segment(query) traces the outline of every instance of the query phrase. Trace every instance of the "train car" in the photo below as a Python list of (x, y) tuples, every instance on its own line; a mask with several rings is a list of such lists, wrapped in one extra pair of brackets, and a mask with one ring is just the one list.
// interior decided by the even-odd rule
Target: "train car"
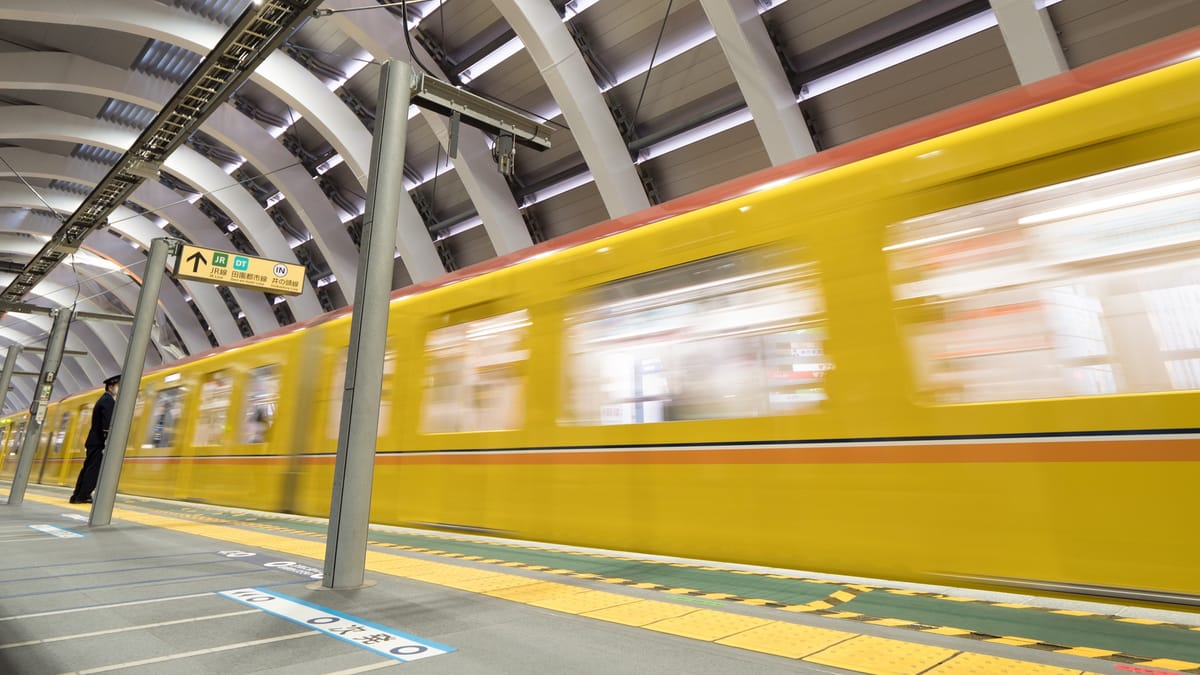
[[(393, 294), (373, 496), (372, 521), (672, 555), (939, 583), (998, 585), (1194, 602), (1200, 597), (1199, 542), (1189, 534), (1200, 507), (1200, 142), (1200, 32), (1193, 32), (562, 238)], [(319, 515), (327, 514), (350, 321), (345, 311), (149, 373), (143, 381), (120, 490), (132, 493)], [(65, 401), (55, 429), (70, 429), (94, 394)], [(44, 476), (68, 476), (48, 463)]]

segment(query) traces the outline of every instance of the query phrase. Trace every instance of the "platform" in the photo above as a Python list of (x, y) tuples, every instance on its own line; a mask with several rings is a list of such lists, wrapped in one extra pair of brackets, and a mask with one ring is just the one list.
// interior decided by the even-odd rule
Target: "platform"
[(339, 592), (320, 587), (325, 521), (120, 495), (111, 526), (90, 528), (87, 507), (67, 504), (67, 491), (31, 485), (22, 506), (0, 506), (0, 672), (27, 675), (67, 673), (356, 673), (395, 668), (400, 672), (457, 673), (928, 673), (933, 674), (1200, 673), (1200, 615), (1196, 614), (812, 575), (787, 571), (385, 527), (371, 528), (366, 588)]

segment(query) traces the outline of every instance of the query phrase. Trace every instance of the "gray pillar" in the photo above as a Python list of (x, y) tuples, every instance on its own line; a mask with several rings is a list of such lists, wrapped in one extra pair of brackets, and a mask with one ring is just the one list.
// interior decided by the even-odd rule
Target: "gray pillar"
[(64, 308), (54, 311), (54, 319), (30, 409), (30, 415), (27, 425), (7, 503), (13, 505), (22, 503), (40, 437), (40, 433), (53, 388), (54, 380), (60, 365), (70, 323), (73, 317), (73, 310)]
[(19, 344), (14, 344), (9, 347), (4, 364), (2, 373), (0, 373), (0, 415), (4, 414), (2, 405), (6, 402), (12, 375), (15, 368), (16, 362), (22, 352), (23, 347)]
[(355, 588), (363, 584), (376, 444), (396, 235), (402, 187), (408, 111), (412, 86), (411, 68), (404, 62), (389, 59), (384, 65), (380, 82), (376, 128), (373, 142), (348, 353), (322, 586), (337, 589)]
[(152, 240), (124, 363), (121, 375), (121, 382), (106, 443), (97, 487), (88, 523), (93, 526), (110, 524), (140, 381), (142, 376), (168, 253), (174, 250), (176, 241), (166, 237)]

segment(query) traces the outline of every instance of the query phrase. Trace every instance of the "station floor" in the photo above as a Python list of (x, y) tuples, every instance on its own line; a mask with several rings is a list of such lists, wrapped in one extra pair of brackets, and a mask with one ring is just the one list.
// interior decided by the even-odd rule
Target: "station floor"
[(326, 523), (317, 519), (119, 496), (111, 526), (89, 527), (87, 505), (68, 505), (66, 491), (30, 485), (22, 505), (0, 506), (0, 673), (237, 673), (346, 674), (383, 670), (435, 673), (812, 673), (1061, 675), (1083, 673), (1200, 673), (1200, 614), (864, 580), (821, 578), (805, 573), (385, 527), (371, 528), (365, 587), (331, 591), (320, 586)]

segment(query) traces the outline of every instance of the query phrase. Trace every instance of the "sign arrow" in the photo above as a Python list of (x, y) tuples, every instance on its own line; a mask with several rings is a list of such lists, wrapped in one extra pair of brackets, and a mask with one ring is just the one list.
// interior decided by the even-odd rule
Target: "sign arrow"
[(196, 273), (202, 264), (207, 265), (208, 261), (207, 260), (200, 251), (196, 251), (190, 256), (186, 258), (186, 261), (193, 262), (193, 273)]

